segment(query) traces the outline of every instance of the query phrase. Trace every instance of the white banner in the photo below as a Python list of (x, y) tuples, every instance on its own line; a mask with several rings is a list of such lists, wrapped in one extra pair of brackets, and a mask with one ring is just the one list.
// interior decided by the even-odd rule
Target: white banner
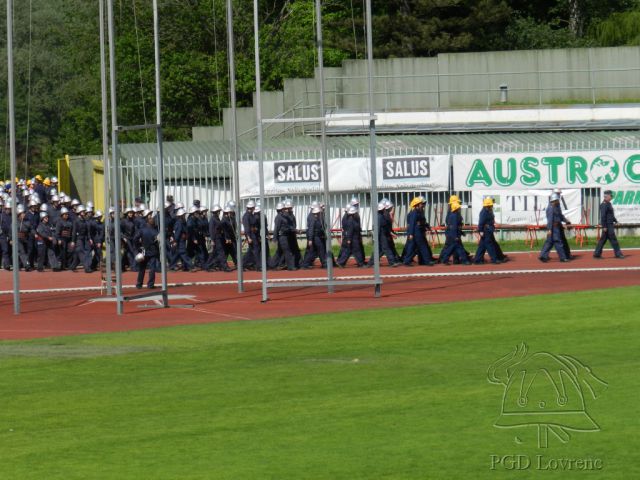
[[(612, 203), (615, 216), (619, 223), (624, 224), (640, 224), (640, 189), (636, 188), (637, 189), (612, 190)], [(600, 223), (599, 213), (596, 221)]]
[[(415, 156), (377, 157), (377, 168), (378, 188), (385, 191), (396, 190), (448, 191), (449, 177), (449, 157), (445, 155), (413, 155)], [(285, 161), (264, 161), (264, 177), (265, 195), (270, 196), (321, 193), (323, 189), (322, 178), (322, 160), (287, 160)], [(328, 160), (329, 174), (329, 188), (331, 192), (361, 192), (370, 190), (371, 183), (370, 160), (367, 156), (357, 158), (333, 158)], [(259, 167), (257, 161), (241, 161), (239, 165), (241, 198), (259, 196)]]
[(536, 188), (579, 188), (592, 187), (611, 188), (631, 186), (640, 187), (640, 152), (636, 150), (616, 150), (614, 151), (590, 151), (535, 153), (508, 153), (455, 155), (453, 159), (455, 190), (496, 189), (514, 190)]
[[(473, 190), (472, 195), (472, 208), (473, 224), (477, 225), (480, 212), (483, 207), (483, 200), (487, 197), (494, 198), (494, 211), (496, 223), (506, 225), (546, 225), (546, 210), (552, 190), (537, 190)], [(580, 223), (582, 215), (581, 194), (579, 189), (562, 190), (561, 205), (565, 217), (574, 224)]]

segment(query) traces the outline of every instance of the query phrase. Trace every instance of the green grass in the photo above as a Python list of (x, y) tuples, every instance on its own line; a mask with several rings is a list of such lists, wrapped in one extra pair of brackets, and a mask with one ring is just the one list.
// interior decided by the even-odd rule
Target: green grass
[[(600, 478), (640, 478), (638, 400), (640, 396), (640, 333), (638, 307), (640, 287), (360, 312), (256, 322), (227, 323), (23, 342), (0, 342), (0, 479), (363, 479)], [(575, 433), (566, 445), (550, 437), (548, 449), (537, 449), (535, 429), (498, 429), (492, 426), (500, 411), (503, 387), (487, 383), (487, 367), (524, 340), (532, 352), (568, 353), (591, 367), (610, 387), (596, 400), (586, 396), (587, 410), (602, 428), (600, 433)], [(490, 455), (542, 454), (547, 458), (599, 458), (604, 463), (600, 472), (490, 471)]]

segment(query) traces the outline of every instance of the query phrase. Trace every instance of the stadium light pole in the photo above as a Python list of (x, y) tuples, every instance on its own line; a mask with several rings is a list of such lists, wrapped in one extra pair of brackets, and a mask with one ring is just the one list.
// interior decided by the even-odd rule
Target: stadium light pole
[[(236, 209), (240, 209), (240, 198), (238, 152), (237, 123), (236, 79), (235, 74), (235, 57), (232, 0), (227, 0), (226, 7), (228, 50), (229, 81), (231, 110), (232, 116), (232, 147), (233, 181), (234, 197), (236, 204)], [(244, 292), (243, 277), (242, 250), (241, 223), (241, 218), (239, 210), (235, 215), (236, 229), (236, 249), (237, 263), (238, 293)]]
[(380, 267), (379, 244), (379, 226), (377, 210), (376, 206), (378, 201), (377, 180), (376, 149), (376, 135), (374, 111), (373, 82), (372, 78), (373, 72), (373, 53), (372, 30), (372, 11), (371, 0), (366, 0), (366, 24), (367, 58), (368, 95), (369, 111), (370, 160), (371, 180), (371, 210), (373, 222), (373, 247), (374, 263), (375, 295), (380, 296)]
[[(324, 217), (326, 241), (325, 244), (327, 260), (326, 262), (327, 276), (329, 282), (328, 289), (329, 294), (334, 292), (334, 288), (331, 282), (333, 279), (333, 260), (332, 249), (330, 204), (329, 191), (329, 182), (326, 137), (326, 121), (322, 120), (321, 125), (321, 152), (323, 189), (323, 193), (326, 205), (324, 213)], [(323, 51), (322, 19), (321, 6), (321, 0), (315, 0), (316, 22), (316, 35), (318, 62), (320, 117), (325, 117), (325, 97), (324, 74)]]
[(117, 107), (115, 57), (115, 33), (113, 13), (113, 0), (107, 0), (107, 12), (109, 55), (109, 72), (110, 76), (111, 104), (112, 163), (113, 177), (114, 227), (115, 240), (117, 244), (115, 250), (116, 292), (117, 314), (122, 315), (123, 311), (121, 255), (119, 246), (121, 237), (120, 212), (120, 187), (117, 167), (118, 161)]
[(107, 295), (112, 295), (112, 280), (111, 276), (112, 272), (111, 261), (112, 254), (111, 247), (111, 238), (110, 233), (111, 219), (109, 214), (110, 194), (110, 177), (111, 173), (109, 157), (108, 132), (108, 103), (106, 69), (105, 54), (105, 7), (104, 0), (99, 0), (99, 20), (100, 24), (99, 28), (100, 50), (100, 65), (102, 124), (102, 140), (103, 162), (104, 188), (105, 241), (106, 253), (105, 263), (106, 289)]
[(17, 194), (17, 186), (16, 177), (17, 173), (16, 156), (15, 114), (14, 95), (14, 72), (13, 49), (13, 0), (7, 0), (7, 56), (8, 94), (9, 122), (10, 150), (11, 191), (12, 237), (13, 286), (14, 300), (14, 314), (19, 315), (21, 310), (20, 297), (19, 267), (18, 246)]
[[(264, 170), (263, 155), (263, 130), (261, 100), (261, 76), (260, 72), (259, 35), (258, 0), (254, 0), (254, 39), (255, 61), (256, 101), (255, 105), (257, 122), (257, 147), (260, 182), (260, 206), (261, 210), (266, 207), (264, 200)], [(268, 301), (267, 284), (267, 260), (266, 225), (261, 225), (261, 268), (262, 302)], [(262, 214), (259, 221), (262, 222)]]

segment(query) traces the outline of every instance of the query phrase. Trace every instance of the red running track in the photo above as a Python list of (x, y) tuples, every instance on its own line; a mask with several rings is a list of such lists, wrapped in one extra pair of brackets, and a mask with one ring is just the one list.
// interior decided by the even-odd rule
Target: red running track
[[(117, 316), (114, 303), (100, 296), (100, 274), (35, 272), (20, 273), (21, 291), (33, 291), (21, 295), (22, 312), (20, 316), (13, 315), (12, 276), (10, 272), (0, 271), (0, 339), (21, 339), (121, 331), (189, 324), (274, 318), (299, 315), (515, 296), (608, 288), (640, 284), (640, 253), (632, 252), (623, 261), (609, 257), (602, 260), (593, 259), (590, 252), (577, 252), (577, 259), (569, 263), (560, 263), (556, 259), (544, 265), (537, 260), (537, 252), (525, 252), (511, 255), (512, 261), (501, 265), (450, 266), (382, 268), (383, 282), (381, 297), (374, 299), (372, 286), (336, 287), (336, 293), (329, 294), (321, 287), (293, 287), (269, 289), (269, 302), (261, 303), (260, 272), (245, 272), (245, 293), (237, 293), (237, 273), (169, 272), (169, 283), (183, 284), (169, 289), (169, 294), (181, 297), (170, 300), (173, 305), (193, 305), (193, 308), (167, 309), (140, 309), (140, 305), (155, 305), (152, 299), (126, 303), (124, 316)], [(317, 268), (312, 270), (269, 272), (269, 279), (298, 279), (323, 277), (324, 270)], [(372, 269), (335, 269), (336, 276), (343, 277), (373, 275)], [(135, 273), (124, 273), (125, 295), (138, 292), (130, 288), (135, 282)], [(224, 282), (213, 285), (197, 285), (198, 282)], [(54, 288), (59, 291), (41, 291)]]

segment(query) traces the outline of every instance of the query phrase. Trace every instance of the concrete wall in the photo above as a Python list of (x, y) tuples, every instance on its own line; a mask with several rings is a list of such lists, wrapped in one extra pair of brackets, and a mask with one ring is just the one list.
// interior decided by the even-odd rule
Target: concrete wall
[[(374, 106), (377, 111), (437, 110), (443, 108), (463, 108), (494, 107), (500, 105), (500, 85), (508, 86), (508, 103), (520, 105), (637, 101), (640, 97), (640, 47), (615, 47), (613, 48), (563, 49), (443, 54), (430, 58), (394, 58), (374, 61)], [(362, 112), (368, 110), (367, 75), (367, 62), (363, 60), (346, 60), (340, 68), (325, 68), (325, 103), (328, 110)], [(284, 117), (320, 117), (318, 71), (313, 78), (284, 79), (284, 90), (276, 92), (263, 92), (263, 118)], [(291, 125), (271, 125), (265, 131), (265, 137), (291, 136), (318, 131), (318, 125), (297, 124), (294, 129)], [(240, 108), (238, 112), (238, 132), (244, 138), (256, 138), (254, 108)], [(229, 111), (225, 109), (223, 134), (225, 139), (230, 139)], [(220, 132), (197, 132), (194, 128), (194, 139), (201, 139)]]

